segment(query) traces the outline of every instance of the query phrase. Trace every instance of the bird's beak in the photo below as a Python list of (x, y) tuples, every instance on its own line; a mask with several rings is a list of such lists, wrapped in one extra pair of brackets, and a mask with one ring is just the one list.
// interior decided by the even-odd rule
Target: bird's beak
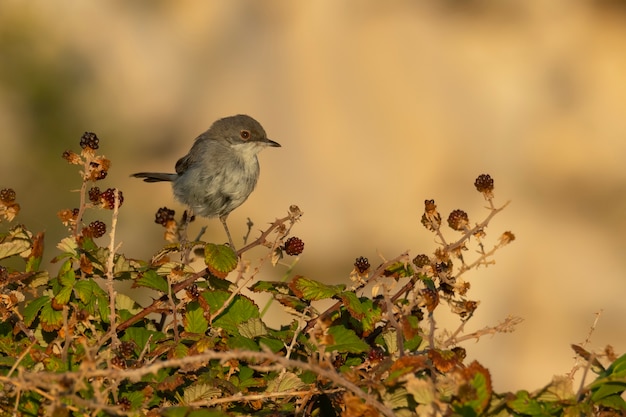
[(278, 143), (272, 140), (268, 139), (266, 139), (266, 142), (268, 146), (275, 147), (280, 147), (282, 146)]

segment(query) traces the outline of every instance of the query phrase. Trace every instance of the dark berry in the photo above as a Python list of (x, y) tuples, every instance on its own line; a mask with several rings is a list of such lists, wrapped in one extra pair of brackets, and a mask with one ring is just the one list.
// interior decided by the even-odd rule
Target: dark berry
[(419, 254), (412, 261), (414, 265), (418, 268), (422, 268), (425, 266), (430, 264), (430, 260), (428, 256), (424, 254)]
[(74, 219), (76, 219), (78, 215), (80, 210), (77, 208), (73, 208), (72, 211), (72, 215)]
[(10, 203), (14, 201), (16, 197), (16, 194), (14, 190), (10, 188), (8, 188), (0, 190), (0, 201), (1, 201), (5, 203)]
[(93, 203), (98, 203), (100, 199), (101, 192), (99, 188), (100, 187), (91, 187), (88, 193), (89, 200)]
[(121, 409), (123, 411), (130, 411), (132, 406), (132, 404), (131, 400), (125, 397), (123, 397), (119, 399), (117, 404)]
[(99, 145), (99, 139), (94, 132), (85, 132), (81, 137), (80, 141), (80, 145), (82, 149), (84, 149), (89, 148), (94, 150), (98, 149)]
[(299, 238), (294, 236), (287, 239), (284, 244), (284, 249), (287, 254), (293, 256), (298, 255), (302, 253), (304, 248), (304, 242)]
[(124, 200), (123, 196), (122, 191), (113, 188), (109, 188), (100, 194), (100, 200), (104, 208), (113, 209), (115, 206), (115, 197), (117, 193), (119, 197), (118, 207), (122, 207), (121, 206)]
[(367, 258), (361, 256), (361, 257), (355, 259), (354, 267), (362, 274), (366, 272), (370, 267), (370, 264)]
[(161, 207), (163, 208), (159, 208), (155, 216), (155, 223), (159, 224), (165, 227), (166, 227), (168, 222), (174, 220), (175, 211), (167, 208), (168, 207)]
[(368, 357), (371, 362), (380, 362), (384, 357), (384, 350), (380, 347), (376, 346), (369, 351), (368, 356)]
[(129, 358), (133, 355), (135, 350), (136, 344), (134, 341), (123, 341), (119, 346), (118, 350), (121, 356), (125, 358)]
[(8, 271), (5, 267), (1, 266), (0, 267), (0, 284), (3, 284), (7, 282), (8, 278)]
[(193, 299), (197, 299), (200, 295), (200, 293), (196, 284), (192, 284), (192, 285), (187, 288), (186, 287), (186, 292), (189, 297)]
[(489, 174), (482, 174), (477, 177), (474, 184), (477, 190), (482, 193), (487, 198), (492, 198), (493, 196), (494, 185), (494, 181)]
[(93, 237), (98, 238), (102, 236), (106, 233), (106, 226), (104, 222), (97, 220), (98, 221), (94, 221), (89, 224), (89, 228)]
[(462, 231), (466, 229), (469, 223), (469, 219), (467, 213), (462, 210), (457, 209), (451, 212), (448, 218), (448, 223), (449, 227), (453, 229), (453, 230)]

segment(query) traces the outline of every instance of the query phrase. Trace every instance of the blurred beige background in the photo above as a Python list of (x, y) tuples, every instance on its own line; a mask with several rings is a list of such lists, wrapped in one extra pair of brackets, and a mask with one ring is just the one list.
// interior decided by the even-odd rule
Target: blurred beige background
[[(86, 129), (100, 135), (102, 152), (113, 160), (112, 171), (100, 187), (121, 187), (126, 197), (119, 223), (123, 252), (132, 257), (148, 257), (161, 246), (162, 229), (153, 223), (154, 211), (164, 205), (180, 210), (167, 185), (149, 185), (128, 177), (131, 172), (150, 170), (171, 171), (176, 160), (188, 151), (193, 139), (219, 117), (246, 112), (261, 121), (270, 137), (284, 146), (261, 153), (261, 179), (253, 196), (229, 217), (230, 229), (241, 239), (248, 216), (259, 229), (297, 203), (306, 214), (295, 232), (307, 245), (295, 272), (333, 283), (345, 281), (356, 256), (366, 256), (376, 266), (379, 252), (390, 258), (409, 248), (412, 255), (434, 251), (433, 236), (419, 224), (424, 198), (435, 198), (442, 214), (463, 207), (475, 222), (485, 217), (484, 200), (471, 185), (478, 174), (489, 173), (495, 178), (497, 202), (513, 202), (488, 228), (491, 243), (505, 230), (513, 230), (518, 240), (497, 255), (497, 264), (469, 275), (472, 297), (482, 302), (467, 331), (498, 322), (510, 313), (526, 318), (516, 332), (465, 344), (470, 359), (476, 358), (491, 370), (496, 390), (536, 389), (574, 365), (570, 344), (583, 342), (598, 310), (604, 310), (589, 347), (598, 350), (611, 343), (620, 354), (626, 350), (626, 287), (624, 245), (626, 229), (626, 10), (619, 1), (483, 1), (397, 2), (320, 0), (315, 2), (255, 1), (202, 2), (126, 1), (97, 2), (4, 0), (0, 5), (0, 187), (14, 187), (23, 210), (18, 220), (34, 230), (47, 230), (47, 256), (52, 257), (63, 229), (55, 217), (56, 210), (77, 205), (78, 175), (59, 157), (64, 149), (77, 149), (80, 136)], [(226, 241), (218, 220), (206, 221), (210, 240)], [(107, 213), (92, 213), (94, 217), (107, 219)], [(284, 266), (269, 277), (281, 276)]]

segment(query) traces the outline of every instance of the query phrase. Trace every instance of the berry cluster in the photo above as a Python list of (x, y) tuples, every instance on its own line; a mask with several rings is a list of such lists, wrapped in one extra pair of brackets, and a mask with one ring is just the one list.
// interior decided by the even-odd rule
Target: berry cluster
[(15, 191), (11, 188), (7, 188), (5, 189), (0, 190), (0, 200), (4, 203), (11, 203), (15, 201), (16, 195)]
[(430, 264), (430, 258), (425, 254), (419, 254), (414, 258), (412, 262), (418, 268), (422, 268)]
[(196, 284), (192, 284), (192, 285), (186, 288), (186, 292), (189, 297), (193, 299), (196, 299), (200, 297), (200, 290), (199, 292), (198, 287)]
[(170, 222), (174, 220), (175, 212), (174, 210), (168, 209), (167, 207), (163, 207), (158, 209), (155, 216), (155, 223), (159, 224), (165, 227), (167, 227), (168, 222)]
[(122, 191), (113, 188), (109, 188), (101, 193), (99, 197), (100, 203), (103, 208), (110, 209), (114, 209), (115, 205), (115, 199), (117, 193), (119, 199), (118, 206), (120, 208), (123, 203), (124, 199)]
[(92, 236), (96, 238), (102, 237), (106, 232), (106, 224), (101, 221), (98, 220), (91, 222), (88, 227), (89, 233)]
[(137, 346), (135, 342), (131, 341), (124, 341), (119, 345), (118, 350), (120, 356), (124, 358), (130, 358), (133, 356), (136, 346)]
[(88, 148), (94, 150), (98, 149), (99, 147), (99, 139), (95, 133), (91, 132), (85, 132), (81, 137), (80, 141), (80, 145), (82, 149), (86, 149)]
[(456, 209), (451, 212), (447, 220), (450, 228), (457, 231), (462, 231), (466, 230), (469, 224), (468, 214), (462, 210)]
[(95, 204), (99, 203), (100, 199), (101, 192), (99, 187), (92, 187), (88, 192), (88, 197), (91, 202)]
[(298, 255), (302, 253), (304, 248), (304, 242), (299, 238), (294, 236), (289, 238), (285, 241), (283, 248), (288, 255), (293, 256)]
[(362, 274), (368, 271), (370, 267), (370, 264), (367, 258), (361, 256), (361, 257), (355, 259), (354, 267)]
[(486, 174), (482, 174), (477, 177), (474, 184), (477, 190), (482, 193), (488, 199), (493, 198), (494, 181), (490, 175)]

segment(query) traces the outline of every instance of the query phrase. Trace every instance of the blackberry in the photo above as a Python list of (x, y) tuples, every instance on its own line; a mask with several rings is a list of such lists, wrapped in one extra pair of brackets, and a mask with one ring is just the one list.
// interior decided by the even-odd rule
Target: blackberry
[(74, 220), (76, 220), (80, 211), (78, 208), (73, 208), (72, 211), (72, 216)]
[(192, 284), (192, 285), (187, 288), (186, 287), (186, 292), (189, 297), (193, 299), (197, 299), (200, 295), (200, 293), (196, 284)]
[(453, 229), (453, 230), (462, 231), (466, 229), (469, 223), (469, 219), (467, 213), (462, 210), (457, 209), (451, 212), (448, 218), (448, 223), (449, 227)]
[(174, 220), (175, 211), (167, 208), (168, 207), (163, 207), (158, 209), (155, 216), (155, 223), (159, 224), (165, 227), (166, 227), (168, 222)]
[(298, 255), (302, 253), (304, 248), (304, 242), (299, 238), (294, 236), (287, 239), (284, 245), (284, 249), (287, 254), (293, 256)]
[(361, 256), (361, 257), (355, 259), (354, 267), (362, 274), (366, 272), (370, 268), (370, 264), (367, 258)]
[(119, 354), (123, 357), (125, 358), (129, 358), (133, 355), (136, 345), (137, 344), (133, 341), (124, 341), (119, 345), (118, 350)]
[(372, 362), (380, 362), (384, 357), (384, 351), (381, 347), (377, 346), (371, 349), (368, 353), (368, 359)]
[(4, 267), (0, 265), (0, 284), (3, 284), (7, 282), (9, 277), (8, 270)]
[(430, 264), (430, 260), (428, 256), (424, 254), (419, 254), (412, 261), (414, 265), (418, 268), (422, 268), (425, 266)]
[(16, 194), (14, 190), (10, 188), (8, 188), (0, 190), (0, 201), (1, 201), (5, 203), (10, 203), (14, 201), (16, 197)]
[(114, 209), (115, 203), (115, 195), (118, 194), (119, 198), (118, 206), (121, 207), (124, 200), (123, 196), (122, 191), (115, 189), (109, 188), (100, 194), (100, 200), (104, 208)]
[(493, 198), (494, 182), (490, 175), (486, 174), (482, 174), (477, 177), (474, 184), (477, 190), (482, 193), (487, 198)]
[(89, 224), (89, 228), (93, 237), (98, 238), (102, 236), (106, 233), (106, 226), (104, 222), (97, 220), (98, 221), (94, 221)]
[(81, 137), (80, 141), (80, 145), (82, 149), (86, 149), (88, 148), (94, 150), (98, 149), (99, 147), (99, 139), (95, 133), (91, 132), (85, 132)]
[(123, 397), (118, 400), (117, 404), (121, 409), (123, 411), (130, 411), (132, 406), (132, 404), (131, 400), (125, 397)]
[(90, 201), (95, 204), (99, 202), (101, 193), (99, 187), (92, 187), (88, 192), (88, 196)]

